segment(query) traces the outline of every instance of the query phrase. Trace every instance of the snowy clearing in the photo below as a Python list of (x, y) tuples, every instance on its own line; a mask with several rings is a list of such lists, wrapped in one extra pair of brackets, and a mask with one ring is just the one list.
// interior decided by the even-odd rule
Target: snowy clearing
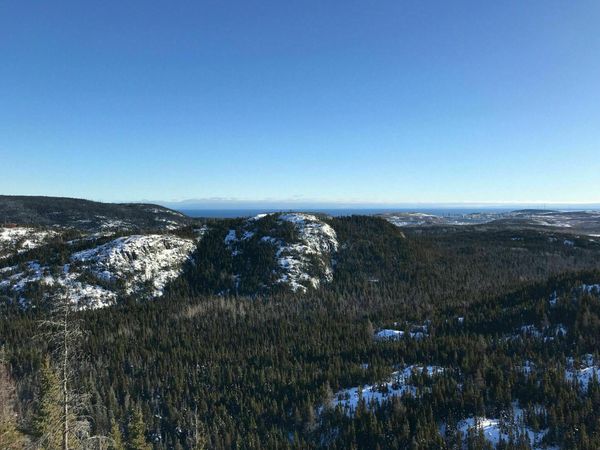
[(379, 405), (396, 397), (400, 397), (406, 394), (414, 396), (418, 396), (418, 390), (414, 385), (410, 384), (410, 380), (413, 375), (423, 374), (429, 378), (443, 374), (445, 370), (443, 367), (435, 366), (410, 365), (402, 370), (391, 373), (390, 379), (381, 383), (377, 383), (370, 385), (359, 386), (342, 390), (335, 394), (331, 404), (332, 407), (341, 407), (346, 413), (351, 414), (355, 412), (359, 402), (363, 399), (367, 407), (371, 405)]

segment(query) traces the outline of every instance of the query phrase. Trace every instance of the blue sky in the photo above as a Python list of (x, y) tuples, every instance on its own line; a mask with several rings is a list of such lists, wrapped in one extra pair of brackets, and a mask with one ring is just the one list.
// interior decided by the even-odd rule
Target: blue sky
[(0, 3), (0, 193), (76, 196), (106, 201), (212, 199), (377, 203), (544, 202), (600, 202), (600, 1), (532, 1), (285, 1), (52, 1), (5, 0)]

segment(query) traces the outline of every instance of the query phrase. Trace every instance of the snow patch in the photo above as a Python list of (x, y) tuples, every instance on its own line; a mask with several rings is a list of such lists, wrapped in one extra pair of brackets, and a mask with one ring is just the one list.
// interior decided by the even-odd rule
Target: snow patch
[(342, 390), (335, 394), (330, 406), (342, 408), (347, 414), (353, 414), (362, 398), (367, 406), (376, 405), (380, 405), (396, 397), (401, 397), (404, 395), (418, 396), (418, 388), (409, 382), (412, 376), (422, 374), (429, 378), (444, 374), (445, 368), (437, 366), (410, 365), (402, 370), (391, 373), (391, 378), (383, 382), (370, 385), (359, 386)]
[(600, 366), (595, 363), (593, 355), (587, 354), (582, 357), (580, 364), (575, 363), (573, 358), (567, 358), (567, 368), (565, 371), (565, 379), (569, 382), (576, 383), (585, 391), (587, 391), (590, 383), (594, 380), (600, 380)]
[(58, 235), (57, 231), (47, 230), (43, 230), (30, 227), (0, 227), (0, 259), (8, 257), (16, 253), (20, 254), (38, 247), (45, 244), (50, 240)]
[(19, 302), (24, 306), (30, 302), (24, 295), (24, 291), (31, 283), (38, 283), (47, 288), (44, 298), (50, 298), (57, 289), (62, 288), (72, 303), (79, 309), (94, 309), (109, 306), (116, 302), (117, 297), (115, 293), (100, 286), (80, 281), (78, 273), (70, 271), (70, 265), (66, 264), (58, 274), (56, 270), (52, 271), (48, 266), (42, 266), (36, 261), (27, 262), (23, 271), (18, 272), (18, 265), (3, 269), (3, 274), (7, 277), (0, 282), (0, 289), (19, 295)]
[[(516, 402), (512, 404), (512, 411), (508, 412), (503, 418), (471, 417), (460, 421), (457, 425), (457, 429), (461, 431), (464, 440), (469, 432), (476, 435), (480, 433), (492, 446), (497, 447), (502, 442), (507, 443), (512, 438), (514, 442), (521, 436), (525, 437), (532, 449), (553, 449), (558, 447), (547, 447), (542, 445), (542, 440), (549, 430), (535, 430), (525, 424), (525, 413)], [(543, 414), (544, 410), (541, 406), (535, 413)]]
[(388, 329), (383, 329), (375, 333), (374, 340), (387, 341), (395, 341), (400, 340), (406, 335), (412, 338), (417, 340), (422, 339), (427, 336), (426, 331), (422, 330), (406, 332), (402, 330)]

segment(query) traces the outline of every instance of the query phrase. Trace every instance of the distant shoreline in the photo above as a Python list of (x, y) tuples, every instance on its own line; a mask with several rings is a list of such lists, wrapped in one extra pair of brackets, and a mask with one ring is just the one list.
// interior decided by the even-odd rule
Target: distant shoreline
[(285, 211), (300, 211), (326, 214), (337, 217), (341, 216), (356, 215), (373, 215), (391, 213), (418, 213), (429, 214), (439, 216), (461, 216), (466, 214), (481, 213), (503, 213), (512, 211), (516, 208), (460, 208), (455, 208), (313, 208), (283, 208), (279, 209), (267, 208), (229, 209), (225, 208), (221, 209), (195, 209), (177, 208), (176, 210), (192, 217), (225, 218), (231, 218), (250, 217), (262, 213), (267, 213)]

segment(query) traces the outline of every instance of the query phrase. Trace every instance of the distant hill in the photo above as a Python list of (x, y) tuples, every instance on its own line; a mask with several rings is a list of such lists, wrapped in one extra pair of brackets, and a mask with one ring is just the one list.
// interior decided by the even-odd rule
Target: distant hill
[(137, 230), (166, 230), (178, 228), (190, 224), (192, 219), (179, 212), (158, 205), (150, 204), (126, 203), (122, 204), (98, 202), (72, 198), (35, 196), (0, 196), (0, 224), (8, 224), (70, 227), (86, 231)]

